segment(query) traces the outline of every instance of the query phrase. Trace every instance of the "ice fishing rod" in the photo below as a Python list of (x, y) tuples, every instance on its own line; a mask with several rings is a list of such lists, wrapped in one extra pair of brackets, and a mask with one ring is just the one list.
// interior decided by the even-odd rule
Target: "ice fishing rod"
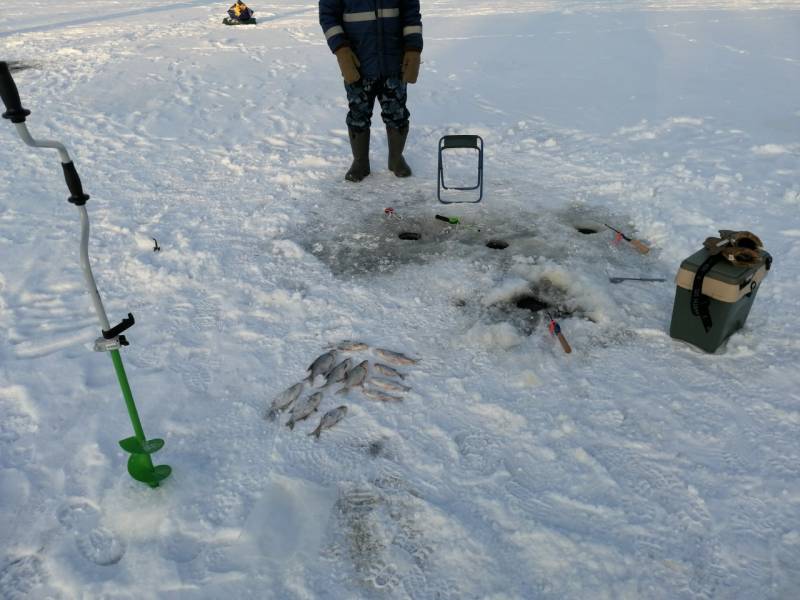
[(167, 465), (154, 466), (150, 455), (164, 447), (164, 439), (146, 439), (119, 351), (121, 347), (130, 345), (123, 333), (136, 323), (132, 313), (118, 324), (112, 327), (109, 322), (92, 271), (88, 251), (90, 227), (88, 213), (85, 206), (90, 197), (83, 190), (81, 180), (65, 146), (59, 142), (48, 140), (37, 140), (32, 137), (25, 122), (31, 112), (22, 106), (18, 90), (6, 62), (0, 60), (0, 95), (6, 108), (2, 117), (11, 121), (15, 125), (18, 135), (27, 145), (37, 148), (50, 148), (58, 151), (67, 187), (70, 193), (68, 201), (78, 208), (81, 223), (80, 262), (86, 285), (101, 327), (102, 336), (95, 341), (94, 347), (96, 351), (110, 353), (135, 435), (119, 441), (120, 446), (130, 454), (127, 465), (128, 471), (133, 478), (152, 487), (158, 487), (159, 483), (170, 475), (172, 469)]
[(552, 336), (557, 337), (564, 352), (568, 354), (572, 352), (571, 348), (565, 337), (561, 331), (561, 327), (555, 320), (549, 312), (550, 311), (546, 311), (547, 316), (549, 320), (548, 328)]
[(614, 284), (618, 284), (627, 281), (655, 282), (663, 282), (666, 280), (663, 278), (652, 278), (630, 277), (609, 277), (610, 283)]
[(479, 232), (482, 230), (477, 225), (471, 224), (467, 224), (462, 221), (460, 217), (451, 217), (439, 214), (434, 215), (436, 220), (439, 220), (449, 224), (450, 225), (461, 225), (462, 228), (471, 229), (475, 230)]
[(617, 229), (609, 225), (604, 223), (606, 227), (617, 233), (618, 238), (621, 238), (628, 242), (638, 251), (643, 254), (649, 253), (650, 249), (645, 243), (640, 240), (631, 238), (623, 233)]

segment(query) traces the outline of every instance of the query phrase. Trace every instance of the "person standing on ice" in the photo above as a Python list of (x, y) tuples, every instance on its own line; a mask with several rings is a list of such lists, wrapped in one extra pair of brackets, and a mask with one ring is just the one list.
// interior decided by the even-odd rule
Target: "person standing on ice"
[(402, 154), (408, 134), (410, 113), (407, 108), (407, 84), (417, 82), (423, 41), (419, 0), (319, 0), (319, 20), (331, 51), (335, 54), (344, 79), (349, 108), (346, 120), (353, 157), (353, 162), (345, 177), (349, 181), (360, 181), (370, 174), (369, 153), (370, 127), (375, 98), (380, 102), (382, 118), (386, 126), (389, 147), (388, 168), (398, 177), (409, 177), (412, 173)]

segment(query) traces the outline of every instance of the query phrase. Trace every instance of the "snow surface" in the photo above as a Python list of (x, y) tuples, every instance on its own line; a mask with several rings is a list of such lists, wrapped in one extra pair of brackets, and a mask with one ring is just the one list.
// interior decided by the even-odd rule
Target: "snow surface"
[[(32, 67), (15, 73), (34, 137), (63, 140), (71, 150), (90, 200), (92, 264), (112, 322), (133, 311), (137, 319), (124, 358), (147, 434), (167, 441), (155, 458), (174, 467), (173, 475), (156, 491), (130, 480), (118, 441), (131, 431), (111, 363), (90, 349), (99, 330), (78, 269), (78, 219), (66, 196), (55, 153), (25, 148), (5, 122), (0, 152), (0, 598), (200, 598), (791, 599), (800, 597), (800, 217), (800, 9), (796, 1), (423, 1), (426, 45), (420, 82), (410, 88), (412, 127), (407, 157), (417, 176), (402, 182), (385, 171), (385, 135), (375, 114), (372, 176), (358, 186), (341, 180), (349, 163), (340, 75), (318, 27), (316, 2), (252, 3), (260, 23), (254, 27), (223, 27), (224, 3), (207, 0), (30, 0), (0, 15), (0, 56)], [(667, 336), (677, 265), (719, 228), (749, 229), (761, 236), (776, 259), (745, 327), (711, 356)], [(349, 415), (317, 441), (308, 436), (318, 416), (289, 429), (263, 419), (272, 397), (303, 377), (305, 368), (324, 348), (346, 338), (419, 357), (414, 367), (399, 367), (412, 389), (400, 403), (378, 403), (359, 394), (325, 395), (320, 413), (344, 402)], [(478, 133), (486, 140), (486, 198), (480, 205), (439, 206), (435, 200), (436, 142), (444, 133)], [(557, 305), (573, 353), (565, 356), (541, 322), (511, 304), (533, 288)], [(610, 232), (582, 236), (574, 227), (605, 220), (632, 232), (655, 247), (647, 257), (613, 244)], [(665, 277), (667, 283), (608, 283), (608, 275)], [(438, 212), (463, 218), (465, 226), (448, 227), (432, 218)], [(404, 228), (422, 232), (420, 243), (396, 239)], [(483, 246), (491, 236), (511, 242), (504, 252)], [(452, 166), (469, 176), (468, 155)], [(383, 216), (390, 205), (402, 219)]]

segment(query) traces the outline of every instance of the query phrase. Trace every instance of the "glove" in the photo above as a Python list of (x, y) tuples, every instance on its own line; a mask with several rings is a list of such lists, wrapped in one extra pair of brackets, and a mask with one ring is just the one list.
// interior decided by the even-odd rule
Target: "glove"
[(402, 69), (401, 70), (403, 77), (403, 82), (414, 84), (417, 80), (421, 62), (421, 54), (419, 50), (406, 50), (403, 57)]
[(358, 70), (360, 63), (354, 52), (353, 52), (349, 46), (344, 46), (335, 51), (335, 53), (342, 75), (346, 84), (351, 84), (359, 80), (361, 76)]

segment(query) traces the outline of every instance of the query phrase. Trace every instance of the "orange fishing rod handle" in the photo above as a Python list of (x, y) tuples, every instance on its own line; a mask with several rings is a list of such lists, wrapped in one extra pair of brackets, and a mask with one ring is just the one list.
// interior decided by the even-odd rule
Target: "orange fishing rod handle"
[(564, 352), (568, 354), (572, 352), (572, 350), (569, 344), (563, 334), (559, 332), (558, 334), (557, 332), (557, 337), (564, 351)]
[(641, 253), (645, 254), (649, 253), (650, 249), (648, 246), (639, 240), (634, 239), (629, 242), (633, 247)]

